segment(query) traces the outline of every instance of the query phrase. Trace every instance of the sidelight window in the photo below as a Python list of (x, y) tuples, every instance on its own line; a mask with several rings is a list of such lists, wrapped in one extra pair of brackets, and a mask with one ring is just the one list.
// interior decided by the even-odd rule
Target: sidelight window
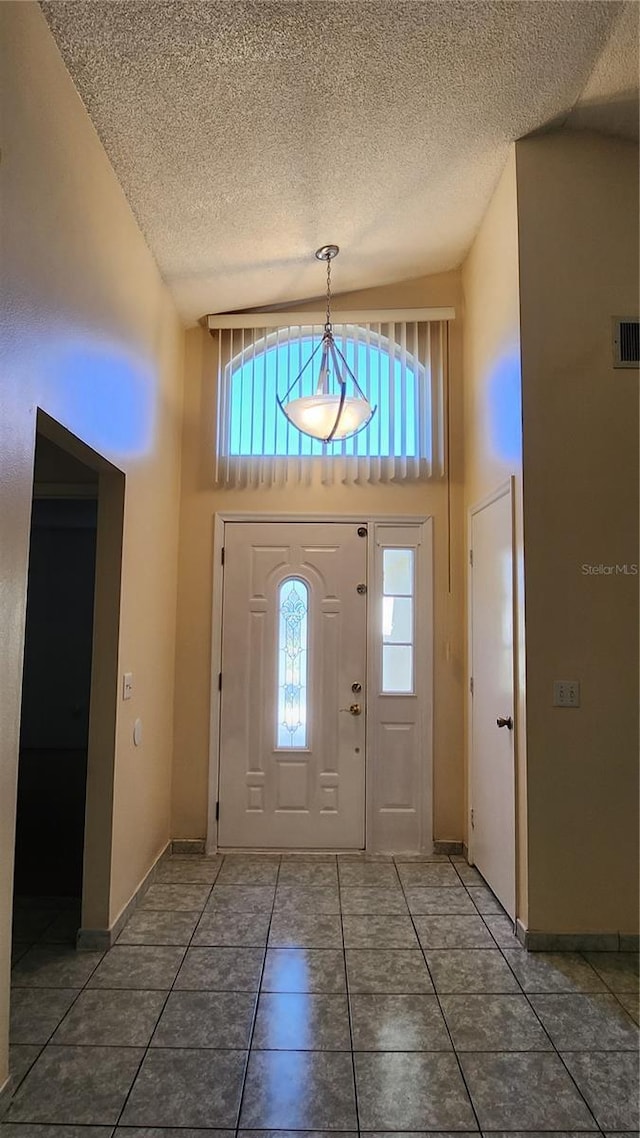
[(391, 549), (387, 548), (383, 550), (382, 651), (382, 692), (390, 694), (408, 694), (414, 692), (414, 549)]

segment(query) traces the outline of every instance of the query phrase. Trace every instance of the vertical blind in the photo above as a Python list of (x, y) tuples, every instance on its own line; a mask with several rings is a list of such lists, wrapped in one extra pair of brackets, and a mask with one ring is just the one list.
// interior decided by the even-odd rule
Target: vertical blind
[[(438, 478), (446, 472), (445, 427), (448, 351), (447, 319), (401, 319), (402, 313), (342, 314), (333, 326), (336, 342), (375, 412), (368, 426), (352, 437), (327, 444), (300, 433), (287, 419), (277, 404), (291, 387), (320, 340), (325, 326), (322, 317), (310, 314), (263, 314), (264, 324), (257, 323), (258, 317), (209, 317), (209, 325), (218, 342), (216, 455), (215, 476), (217, 484), (238, 487), (294, 483), (310, 484), (318, 476), (323, 483), (373, 483)], [(315, 359), (291, 392), (290, 398), (312, 394), (318, 379)]]

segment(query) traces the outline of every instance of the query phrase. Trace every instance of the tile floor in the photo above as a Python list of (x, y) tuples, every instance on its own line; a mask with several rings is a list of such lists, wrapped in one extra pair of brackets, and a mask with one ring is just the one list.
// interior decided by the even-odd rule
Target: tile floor
[(50, 909), (18, 917), (12, 1000), (12, 1057), (18, 1085), (2, 1127), (2, 1138), (111, 1138), (188, 1138), (204, 1138), (202, 1130), (215, 1130), (218, 1138), (297, 1131), (377, 1137), (381, 1132), (529, 1134), (627, 1135), (638, 1131), (638, 961), (634, 953), (529, 954), (513, 938), (510, 923), (476, 871), (457, 858), (374, 860), (345, 856), (291, 857), (231, 855), (224, 858), (173, 857), (162, 864), (157, 879), (109, 953), (76, 953), (68, 943), (74, 915)]

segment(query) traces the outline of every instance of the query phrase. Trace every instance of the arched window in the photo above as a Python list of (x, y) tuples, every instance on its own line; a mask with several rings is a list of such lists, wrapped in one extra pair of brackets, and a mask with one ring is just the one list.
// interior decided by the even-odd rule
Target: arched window
[(333, 325), (335, 340), (367, 398), (376, 411), (368, 425), (355, 436), (325, 444), (295, 429), (277, 405), (301, 373), (300, 382), (295, 385), (295, 397), (314, 394), (319, 377), (315, 362), (302, 371), (322, 336), (322, 325), (293, 325), (285, 327), (219, 328), (217, 458), (216, 481), (229, 484), (264, 483), (308, 476), (310, 459), (323, 461), (323, 480), (368, 481), (429, 477), (444, 473), (444, 387), (446, 356), (446, 324), (442, 322), (392, 320), (385, 322)]
[(307, 693), (309, 588), (301, 578), (291, 577), (283, 581), (278, 590), (278, 684), (276, 744), (278, 748), (289, 748), (299, 749), (307, 747)]

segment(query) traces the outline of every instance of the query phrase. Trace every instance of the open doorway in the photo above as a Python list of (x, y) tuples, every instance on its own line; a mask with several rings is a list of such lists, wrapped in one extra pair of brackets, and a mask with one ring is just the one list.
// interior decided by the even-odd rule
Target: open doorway
[(117, 690), (117, 662), (125, 475), (39, 410), (36, 431), (23, 681), (16, 827), (13, 938), (18, 959), (34, 945), (76, 945), (80, 929), (108, 936), (113, 792)]
[(95, 579), (98, 490), (98, 474), (38, 433), (35, 454), (23, 678), (14, 883), (14, 929), (18, 944), (42, 938), (75, 943), (81, 908)]

